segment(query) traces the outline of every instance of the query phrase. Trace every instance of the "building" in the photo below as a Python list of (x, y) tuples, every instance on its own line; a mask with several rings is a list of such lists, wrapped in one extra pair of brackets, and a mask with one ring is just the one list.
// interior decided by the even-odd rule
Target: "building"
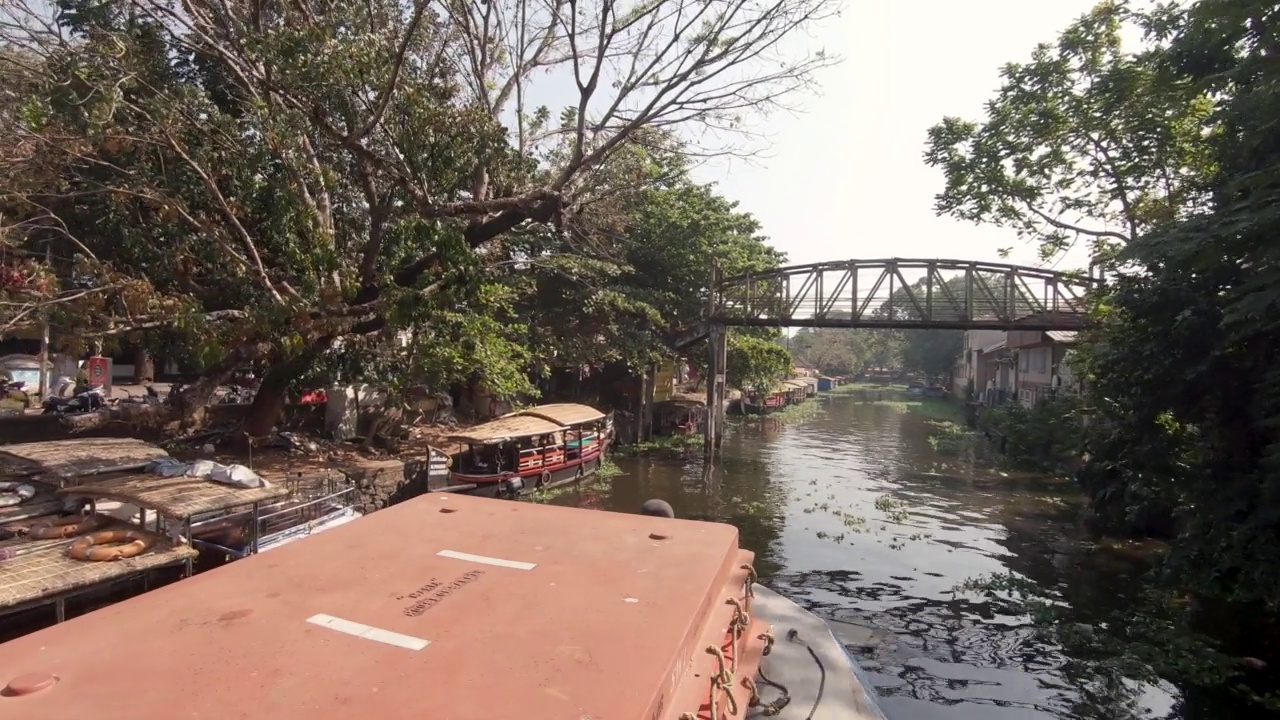
[(954, 396), (960, 398), (969, 398), (971, 389), (975, 396), (980, 397), (986, 388), (988, 378), (984, 370), (983, 354), (990, 356), (994, 347), (1004, 342), (1006, 333), (998, 330), (969, 330), (964, 333), (964, 342), (962, 352), (953, 372), (952, 391)]
[(1075, 343), (1076, 333), (1069, 331), (1010, 331), (1008, 335), (1007, 346), (1009, 351), (1016, 354), (1016, 374), (1015, 387), (1018, 401), (1027, 406), (1031, 406), (1050, 396), (1062, 386), (1073, 384), (1065, 362), (1071, 345)]
[(817, 369), (801, 364), (795, 364), (792, 369), (791, 377), (815, 377), (820, 373)]

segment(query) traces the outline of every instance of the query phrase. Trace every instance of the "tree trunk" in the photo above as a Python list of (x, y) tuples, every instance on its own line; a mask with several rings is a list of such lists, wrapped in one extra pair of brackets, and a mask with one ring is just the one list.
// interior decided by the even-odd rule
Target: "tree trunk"
[(143, 348), (139, 348), (135, 352), (133, 382), (136, 384), (149, 383), (154, 381), (155, 374), (154, 365), (154, 361), (150, 353)]
[(253, 402), (243, 422), (242, 431), (247, 438), (261, 438), (269, 436), (281, 418), (286, 402), (288, 389), (291, 383), (309, 370), (319, 358), (331, 345), (331, 340), (322, 340), (292, 359), (272, 366), (268, 370), (255, 394)]
[(253, 401), (246, 415), (242, 425), (243, 434), (250, 438), (262, 438), (270, 435), (282, 415), (289, 385), (293, 379), (293, 374), (287, 374), (281, 369), (286, 366), (277, 366), (270, 369), (254, 396)]

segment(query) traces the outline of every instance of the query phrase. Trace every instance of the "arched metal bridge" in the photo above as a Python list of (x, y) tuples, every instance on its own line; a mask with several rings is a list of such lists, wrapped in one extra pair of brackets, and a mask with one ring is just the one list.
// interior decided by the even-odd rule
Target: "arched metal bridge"
[(1102, 281), (1091, 274), (1055, 271), (1011, 264), (941, 259), (896, 259), (852, 260), (783, 267), (762, 273), (712, 278), (713, 293), (701, 322), (678, 338), (675, 346), (682, 347), (707, 336), (710, 326), (739, 326), (913, 329), (1070, 330), (1083, 326), (1086, 315), (1085, 295)]

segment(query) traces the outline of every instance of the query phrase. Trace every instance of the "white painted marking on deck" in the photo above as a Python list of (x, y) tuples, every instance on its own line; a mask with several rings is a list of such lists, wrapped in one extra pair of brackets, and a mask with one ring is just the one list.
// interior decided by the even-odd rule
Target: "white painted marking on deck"
[(417, 651), (422, 650), (430, 644), (429, 640), (406, 635), (324, 614), (317, 614), (307, 619), (307, 622), (313, 624), (343, 633), (406, 649)]
[(471, 554), (449, 550), (443, 550), (437, 553), (438, 556), (445, 557), (489, 565), (521, 570), (531, 570), (538, 566), (534, 563), (524, 562)]

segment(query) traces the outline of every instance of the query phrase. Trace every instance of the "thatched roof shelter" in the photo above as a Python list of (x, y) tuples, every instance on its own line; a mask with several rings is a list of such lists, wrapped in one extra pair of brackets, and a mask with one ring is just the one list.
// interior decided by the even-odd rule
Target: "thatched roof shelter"
[(171, 518), (185, 519), (197, 514), (227, 510), (287, 496), (288, 488), (279, 484), (261, 488), (241, 488), (202, 478), (185, 476), (165, 477), (149, 473), (128, 473), (110, 477), (58, 491), (59, 496), (113, 500), (155, 510)]

